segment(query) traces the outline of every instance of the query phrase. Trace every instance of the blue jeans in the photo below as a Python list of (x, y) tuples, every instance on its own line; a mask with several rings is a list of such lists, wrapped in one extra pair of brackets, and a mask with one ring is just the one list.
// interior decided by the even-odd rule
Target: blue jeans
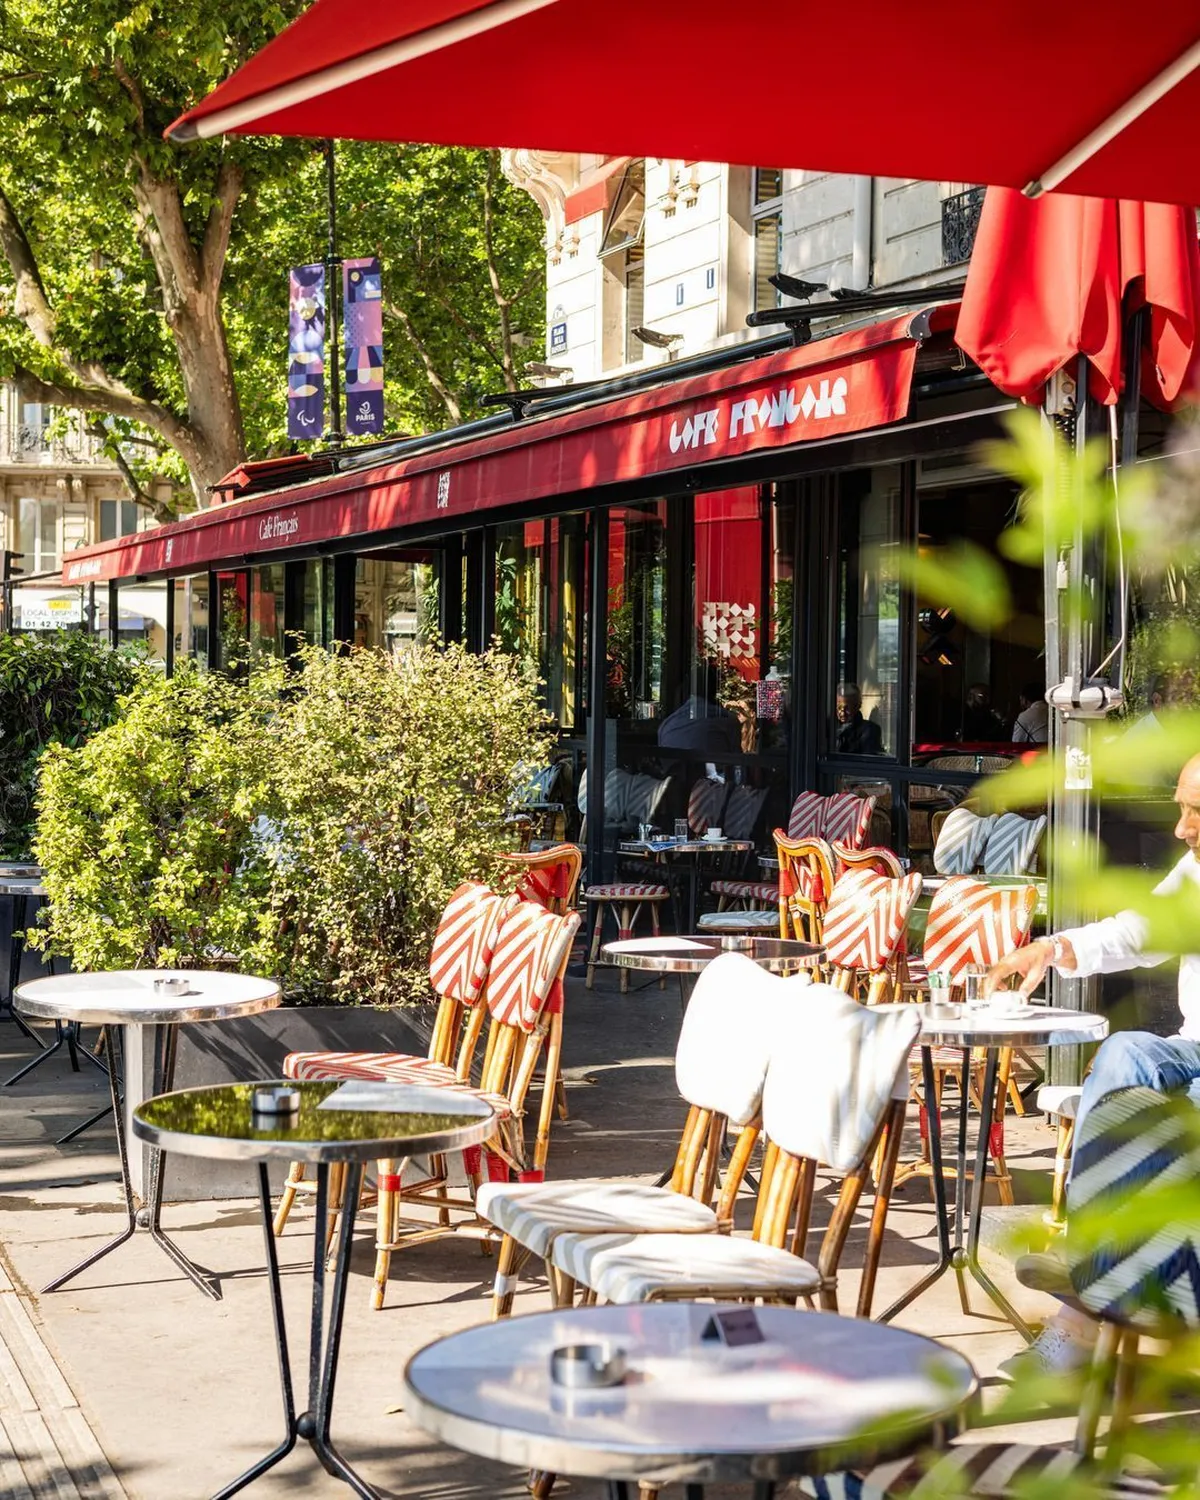
[(1163, 1093), (1185, 1093), (1200, 1106), (1200, 1043), (1178, 1037), (1162, 1038), (1148, 1032), (1128, 1031), (1112, 1034), (1099, 1048), (1090, 1073), (1084, 1082), (1082, 1096), (1076, 1118), (1076, 1141), (1087, 1112), (1109, 1093), (1134, 1086), (1146, 1086)]

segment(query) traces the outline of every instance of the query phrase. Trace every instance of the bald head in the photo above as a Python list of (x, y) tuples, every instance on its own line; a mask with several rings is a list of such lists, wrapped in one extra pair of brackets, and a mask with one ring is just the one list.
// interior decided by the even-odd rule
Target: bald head
[(1179, 816), (1174, 835), (1185, 842), (1195, 857), (1200, 858), (1200, 753), (1189, 759), (1180, 772), (1175, 793), (1175, 800), (1179, 809)]

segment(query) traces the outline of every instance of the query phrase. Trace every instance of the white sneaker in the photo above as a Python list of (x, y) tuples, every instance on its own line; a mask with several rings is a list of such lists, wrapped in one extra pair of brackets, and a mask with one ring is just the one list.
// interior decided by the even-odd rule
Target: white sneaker
[(1066, 1324), (1058, 1317), (1048, 1322), (1032, 1344), (1000, 1363), (996, 1373), (1011, 1381), (1036, 1375), (1063, 1374), (1082, 1367), (1091, 1361), (1094, 1345), (1094, 1335), (1088, 1336), (1090, 1331)]

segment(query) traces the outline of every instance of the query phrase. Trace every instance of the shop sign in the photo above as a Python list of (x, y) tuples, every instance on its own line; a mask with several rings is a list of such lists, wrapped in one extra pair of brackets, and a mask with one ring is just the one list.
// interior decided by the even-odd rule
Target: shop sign
[(558, 354), (565, 353), (568, 348), (567, 322), (563, 321), (551, 325), (550, 331), (549, 350), (550, 354)]
[(83, 603), (78, 595), (60, 597), (32, 594), (17, 590), (14, 600), (14, 627), (19, 630), (38, 631), (54, 631), (83, 622)]
[(102, 566), (100, 558), (88, 558), (69, 564), (67, 574), (69, 581), (82, 580), (100, 575)]
[(296, 536), (300, 528), (298, 513), (294, 510), (289, 513), (273, 512), (261, 518), (258, 525), (258, 540), (265, 542), (285, 542)]
[(818, 422), (847, 416), (848, 381), (842, 376), (781, 386), (739, 399), (720, 400), (712, 407), (693, 413), (682, 422), (677, 418), (672, 421), (668, 436), (668, 445), (672, 453), (721, 445), (725, 440), (750, 438), (767, 429), (791, 429), (798, 423)]

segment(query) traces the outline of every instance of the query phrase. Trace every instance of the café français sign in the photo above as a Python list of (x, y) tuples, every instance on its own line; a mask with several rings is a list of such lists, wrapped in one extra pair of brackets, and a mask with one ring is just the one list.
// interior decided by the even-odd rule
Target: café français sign
[(258, 539), (263, 542), (284, 543), (297, 536), (300, 526), (298, 513), (294, 510), (288, 513), (272, 512), (261, 518), (258, 525)]
[(781, 386), (757, 396), (723, 400), (711, 407), (694, 413), (682, 421), (677, 418), (671, 422), (667, 445), (672, 453), (718, 445), (727, 437), (733, 439), (751, 436), (765, 429), (792, 428), (798, 421), (817, 422), (847, 415), (848, 382), (842, 375), (807, 384), (802, 388), (796, 385)]

